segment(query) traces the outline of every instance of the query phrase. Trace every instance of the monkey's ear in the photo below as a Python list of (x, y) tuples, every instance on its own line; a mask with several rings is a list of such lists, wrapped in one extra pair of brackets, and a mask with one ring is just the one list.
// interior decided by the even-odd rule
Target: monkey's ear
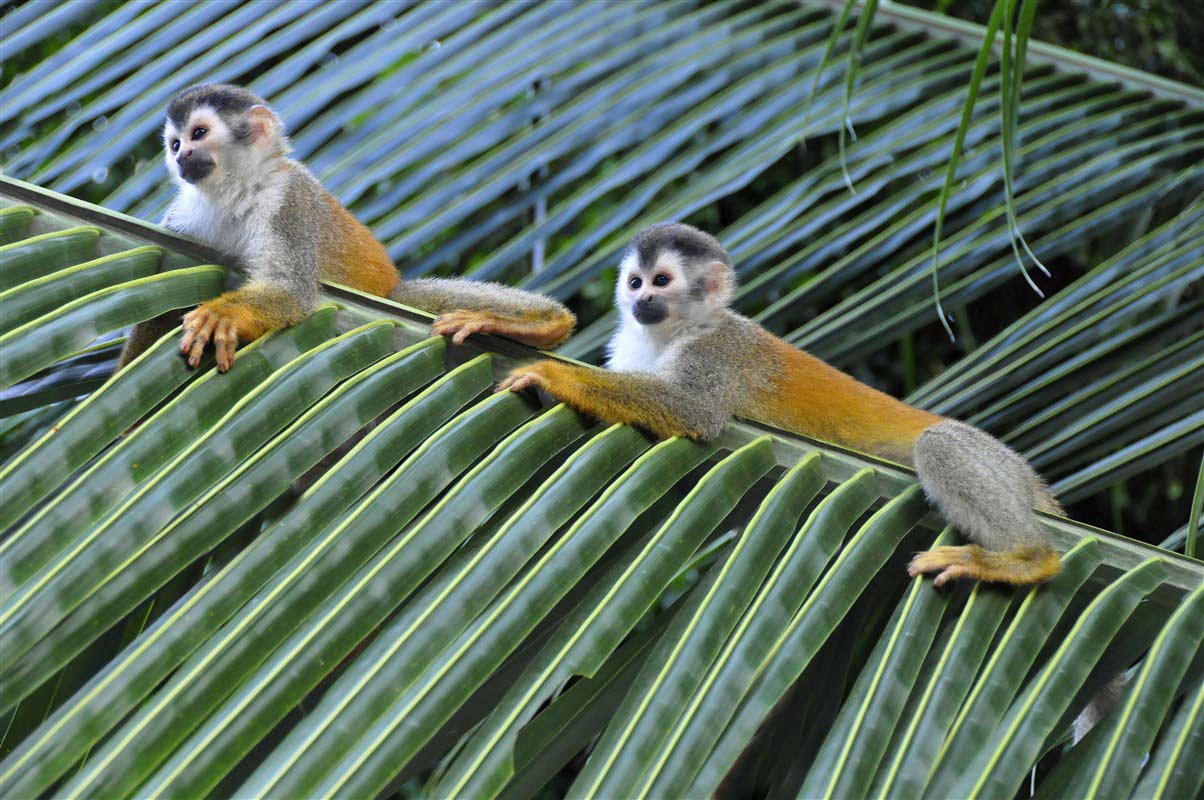
[(280, 123), (274, 113), (267, 106), (257, 104), (252, 106), (248, 111), (248, 117), (251, 127), (251, 139), (258, 145), (265, 144), (278, 136)]
[(715, 307), (726, 307), (729, 303), (734, 287), (734, 278), (731, 268), (722, 261), (712, 261), (706, 267), (705, 295), (708, 303)]

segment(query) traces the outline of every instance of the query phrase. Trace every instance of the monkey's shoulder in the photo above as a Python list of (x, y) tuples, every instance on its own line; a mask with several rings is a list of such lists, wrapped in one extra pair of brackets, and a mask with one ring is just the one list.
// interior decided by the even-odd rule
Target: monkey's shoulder
[(745, 387), (762, 383), (770, 376), (779, 371), (776, 355), (764, 347), (766, 334), (757, 323), (734, 312), (725, 311), (711, 322), (699, 327), (691, 336), (683, 337), (666, 351), (665, 355), (674, 370), (690, 378), (691, 382), (699, 385)]
[(725, 310), (712, 321), (700, 327), (694, 334), (683, 341), (683, 351), (705, 359), (718, 359), (718, 365), (727, 364), (757, 368), (755, 354), (761, 350), (769, 334), (756, 322), (733, 311)]

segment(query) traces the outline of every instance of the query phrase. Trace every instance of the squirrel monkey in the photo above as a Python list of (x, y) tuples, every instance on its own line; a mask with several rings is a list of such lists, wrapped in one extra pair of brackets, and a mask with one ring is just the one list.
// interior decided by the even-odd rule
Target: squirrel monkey
[[(192, 87), (176, 96), (167, 107), (164, 134), (166, 166), (179, 190), (161, 223), (240, 261), (249, 277), (243, 285), (201, 305), (184, 316), (180, 349), (195, 368), (208, 342), (214, 341), (218, 370), (229, 369), (237, 344), (298, 322), (311, 313), (319, 299), (319, 279), (331, 280), (439, 315), (431, 330), (460, 344), (472, 333), (495, 333), (538, 347), (552, 347), (566, 339), (577, 321), (567, 308), (551, 299), (498, 284), (446, 279), (402, 280), (383, 246), (298, 162), (288, 157), (290, 147), (280, 119), (259, 95), (233, 85), (215, 84)], [(175, 322), (173, 317), (140, 324), (130, 336), (120, 364), (127, 364)]]
[(608, 347), (610, 371), (547, 360), (516, 368), (498, 389), (538, 387), (574, 407), (608, 421), (639, 425), (662, 437), (715, 438), (730, 419), (737, 415), (914, 466), (928, 497), (973, 544), (939, 548), (919, 554), (910, 563), (909, 574), (936, 573), (936, 586), (958, 577), (1025, 585), (1046, 580), (1060, 571), (1060, 558), (1048, 542), (1033, 508), (1061, 514), (1061, 509), (1042, 480), (1019, 455), (978, 428), (915, 408), (874, 389), (780, 339), (728, 307), (735, 283), (729, 255), (715, 238), (688, 225), (672, 223), (654, 226), (637, 235), (622, 257), (615, 299), (621, 318)]

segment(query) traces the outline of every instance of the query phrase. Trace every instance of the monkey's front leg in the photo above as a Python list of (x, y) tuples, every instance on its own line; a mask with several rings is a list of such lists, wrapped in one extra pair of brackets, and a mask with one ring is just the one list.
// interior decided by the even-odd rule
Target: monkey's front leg
[(579, 411), (590, 414), (606, 422), (632, 424), (646, 429), (662, 438), (679, 436), (696, 439), (708, 439), (718, 434), (726, 420), (721, 417), (711, 417), (692, 404), (686, 394), (669, 382), (649, 374), (611, 371), (546, 360), (516, 368), (498, 385), (498, 391), (518, 391), (532, 387), (540, 388)]
[(197, 366), (208, 343), (213, 340), (218, 371), (226, 372), (232, 364), (239, 341), (253, 341), (268, 332), (296, 323), (306, 316), (306, 311), (291, 293), (284, 289), (266, 284), (250, 283), (237, 290), (228, 292), (197, 307), (183, 318), (183, 336), (180, 343), (180, 351), (185, 354), (191, 367)]
[(486, 310), (457, 310), (438, 316), (432, 326), (432, 333), (451, 337), (454, 344), (461, 345), (472, 334), (483, 333), (504, 336), (534, 347), (549, 348), (557, 345), (567, 339), (575, 324), (575, 318), (569, 313), (550, 315), (530, 314), (521, 316), (504, 314)]

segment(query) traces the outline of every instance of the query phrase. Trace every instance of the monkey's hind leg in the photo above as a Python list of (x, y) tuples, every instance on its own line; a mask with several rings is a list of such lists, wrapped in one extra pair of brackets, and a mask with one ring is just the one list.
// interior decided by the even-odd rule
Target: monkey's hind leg
[(949, 581), (961, 578), (1021, 585), (1043, 582), (1060, 572), (1060, 558), (1051, 547), (1041, 547), (1001, 552), (988, 551), (976, 545), (938, 547), (915, 555), (909, 565), (908, 570), (910, 576), (935, 573), (934, 585), (940, 586)]
[(916, 556), (909, 567), (909, 574), (938, 573), (934, 583), (938, 586), (952, 579), (965, 578), (1021, 585), (1043, 582), (1060, 572), (1061, 560), (1046, 538), (1033, 508), (1052, 509), (1057, 507), (1038, 476), (1020, 456), (999, 441), (970, 425), (948, 419), (931, 427), (922, 434), (914, 447), (914, 462), (925, 492), (953, 526), (975, 543), (960, 547), (941, 547)]

